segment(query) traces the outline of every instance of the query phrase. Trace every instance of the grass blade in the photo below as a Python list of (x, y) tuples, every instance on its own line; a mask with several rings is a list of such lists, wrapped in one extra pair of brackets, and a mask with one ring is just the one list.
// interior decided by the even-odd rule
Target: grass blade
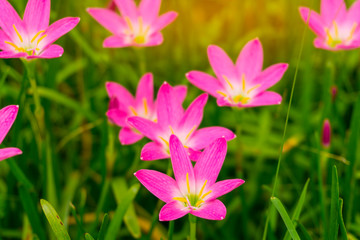
[(63, 240), (70, 240), (70, 237), (65, 227), (56, 211), (49, 202), (43, 199), (41, 199), (40, 202), (45, 215), (53, 231), (56, 238), (56, 239)]
[(343, 199), (340, 198), (339, 201), (339, 212), (338, 216), (339, 218), (340, 228), (342, 236), (342, 239), (346, 240), (348, 239), (347, 235), (347, 231), (345, 226), (342, 214), (343, 208)]
[(339, 225), (338, 221), (339, 207), (339, 185), (338, 180), (337, 169), (335, 165), (333, 166), (332, 175), (331, 196), (331, 203), (330, 216), (329, 233), (328, 235), (330, 240), (334, 240), (338, 239), (338, 233)]
[(98, 240), (103, 240), (105, 238), (105, 234), (108, 227), (109, 221), (109, 217), (107, 213), (105, 214), (104, 215), (103, 219), (100, 229), (97, 239)]
[(85, 234), (85, 239), (88, 240), (96, 240), (88, 233)]
[(290, 235), (291, 235), (292, 239), (296, 240), (300, 240), (300, 238), (293, 224), (293, 223), (283, 205), (279, 199), (275, 197), (271, 197), (271, 201), (279, 213), (283, 220), (288, 230)]

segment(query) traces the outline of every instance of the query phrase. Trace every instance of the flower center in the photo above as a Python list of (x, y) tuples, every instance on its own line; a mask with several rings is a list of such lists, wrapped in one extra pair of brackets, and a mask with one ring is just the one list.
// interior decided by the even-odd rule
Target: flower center
[(354, 34), (358, 25), (357, 23), (353, 23), (352, 27), (350, 28), (339, 28), (337, 22), (333, 20), (333, 24), (329, 30), (329, 28), (325, 28), (325, 30), (327, 37), (326, 41), (327, 45), (333, 48), (340, 44), (347, 44), (351, 42), (353, 40)]
[(28, 41), (24, 41), (24, 39), (17, 29), (15, 25), (13, 25), (13, 27), (20, 41), (20, 44), (15, 44), (14, 42), (4, 41), (7, 44), (13, 47), (15, 51), (19, 52), (23, 52), (26, 53), (31, 56), (32, 55), (36, 55), (36, 52), (40, 51), (40, 49), (38, 46), (40, 43), (47, 35), (45, 34), (41, 36), (40, 35), (45, 32), (44, 30), (37, 32), (31, 40), (30, 42)]
[(133, 42), (137, 44), (142, 44), (146, 43), (148, 33), (150, 29), (150, 27), (149, 25), (145, 27), (143, 21), (142, 17), (138, 17), (137, 22), (135, 22), (135, 24), (132, 23), (129, 17), (124, 17), (125, 20), (128, 26), (128, 28), (125, 32), (125, 34), (129, 35), (133, 38)]
[(189, 174), (187, 172), (186, 177), (187, 189), (187, 193), (185, 196), (181, 197), (175, 197), (173, 198), (174, 200), (182, 202), (184, 204), (185, 208), (190, 208), (191, 210), (195, 210), (199, 208), (205, 202), (204, 199), (207, 196), (213, 191), (211, 190), (203, 194), (203, 192), (206, 186), (207, 182), (207, 180), (206, 179), (199, 193), (194, 193), (196, 194), (191, 193), (189, 178)]
[[(178, 134), (180, 135), (177, 135), (185, 148), (187, 149), (189, 148), (186, 144), (187, 141), (191, 135), (196, 129), (196, 126), (193, 126), (191, 130), (187, 133), (186, 137), (184, 139), (184, 135)], [(164, 141), (166, 148), (167, 146), (167, 153), (171, 153), (169, 151), (169, 141), (164, 138), (165, 137), (159, 136), (158, 136), (162, 141), (163, 143)], [(176, 135), (174, 129), (169, 124), (169, 128), (171, 132), (171, 134)]]

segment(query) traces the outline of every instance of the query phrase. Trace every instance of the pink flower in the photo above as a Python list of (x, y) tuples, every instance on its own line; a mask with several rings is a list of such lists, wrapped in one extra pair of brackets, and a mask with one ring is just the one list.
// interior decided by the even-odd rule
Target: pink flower
[(156, 46), (161, 44), (163, 41), (163, 37), (160, 31), (176, 19), (177, 13), (173, 11), (168, 12), (160, 16), (158, 16), (161, 3), (161, 0), (142, 0), (138, 8), (133, 0), (114, 0), (115, 3), (120, 10), (121, 16), (109, 9), (95, 8), (91, 8), (87, 9), (90, 15), (113, 34), (113, 35), (104, 40), (103, 46), (110, 48), (117, 48), (133, 46), (138, 47)]
[(304, 22), (309, 24), (310, 29), (318, 36), (314, 41), (314, 45), (315, 47), (334, 51), (344, 49), (352, 49), (360, 47), (360, 0), (356, 1), (348, 11), (344, 0), (321, 0), (321, 9), (320, 14), (305, 7), (300, 7), (299, 10), (302, 18)]
[(267, 105), (280, 104), (283, 98), (277, 93), (266, 90), (275, 84), (280, 80), (287, 69), (289, 65), (284, 63), (276, 64), (262, 71), (263, 59), (263, 49), (260, 41), (257, 38), (247, 43), (242, 50), (235, 64), (220, 47), (214, 45), (208, 46), (208, 57), (211, 65), (217, 77), (198, 71), (191, 71), (185, 75), (192, 84), (215, 97), (219, 106), (252, 107)]
[(6, 0), (0, 0), (0, 51), (0, 58), (24, 58), (28, 59), (41, 58), (56, 58), (62, 56), (64, 50), (60, 45), (53, 44), (56, 40), (74, 28), (78, 23), (80, 19), (78, 18), (67, 17), (59, 20), (49, 26), (50, 12), (50, 0), (29, 0), (26, 7), (23, 19), (23, 21), (19, 16), (10, 3)]
[[(1, 144), (14, 122), (16, 118), (18, 111), (19, 106), (11, 105), (0, 110), (0, 144)], [(3, 148), (5, 149), (0, 149), (0, 161), (4, 160), (11, 157), (22, 154), (22, 150), (15, 148)]]
[[(132, 144), (142, 139), (144, 135), (128, 124), (127, 120), (129, 117), (138, 116), (153, 122), (157, 122), (156, 105), (156, 101), (153, 100), (153, 76), (151, 73), (147, 73), (140, 79), (135, 97), (125, 88), (116, 82), (107, 82), (106, 87), (110, 100), (109, 109), (106, 114), (111, 122), (123, 128), (119, 132), (119, 139), (122, 145), (127, 145)], [(179, 95), (179, 101), (182, 103), (186, 93), (186, 87), (182, 86), (179, 86), (174, 89)]]
[(149, 170), (140, 170), (134, 174), (143, 185), (153, 194), (167, 204), (161, 210), (159, 216), (159, 221), (170, 221), (180, 218), (189, 213), (195, 216), (211, 220), (223, 220), (226, 215), (226, 208), (222, 202), (216, 199), (229, 192), (243, 184), (245, 180), (239, 179), (224, 180), (216, 182), (219, 173), (223, 164), (226, 154), (227, 149), (226, 140), (223, 138), (218, 139), (206, 148), (201, 155), (194, 168), (185, 149), (180, 141), (176, 136), (172, 135), (170, 139), (170, 148), (171, 158), (175, 179), (157, 171)]
[(329, 119), (325, 119), (323, 124), (322, 135), (322, 144), (324, 148), (329, 148), (331, 143), (331, 127)]
[(176, 135), (181, 141), (186, 149), (192, 160), (196, 161), (201, 151), (217, 138), (223, 137), (227, 140), (235, 139), (235, 134), (231, 131), (222, 127), (210, 127), (198, 129), (203, 117), (203, 110), (206, 104), (208, 98), (208, 94), (203, 94), (196, 98), (190, 105), (185, 112), (182, 106), (182, 101), (179, 101), (179, 94), (169, 84), (165, 83), (159, 89), (157, 100), (157, 122), (152, 121), (141, 117), (132, 117), (128, 119), (129, 124), (131, 125), (148, 138), (152, 140), (152, 142), (146, 144), (143, 148), (141, 154), (141, 160), (155, 160), (168, 158), (170, 157), (169, 148), (169, 139), (172, 134)]

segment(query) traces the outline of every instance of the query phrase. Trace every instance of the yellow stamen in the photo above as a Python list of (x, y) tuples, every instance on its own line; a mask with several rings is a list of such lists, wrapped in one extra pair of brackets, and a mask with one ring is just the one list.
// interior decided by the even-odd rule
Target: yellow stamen
[(169, 124), (170, 131), (171, 129), (172, 134), (175, 134), (173, 129)]
[(222, 76), (227, 83), (233, 91), (234, 88), (233, 85), (231, 83), (228, 78), (224, 75), (222, 75)]
[(141, 34), (143, 31), (143, 21), (142, 17), (140, 17), (138, 18), (139, 26), (139, 33)]
[(207, 183), (207, 180), (206, 180), (203, 185), (199, 193), (199, 196), (201, 196), (205, 187)]
[(143, 102), (145, 113), (145, 115), (148, 115), (148, 109), (147, 102), (146, 98), (143, 98)]
[(23, 42), (23, 40), (15, 25), (13, 25), (13, 27), (21, 42)]
[(165, 142), (165, 143), (169, 148), (169, 142), (165, 140), (165, 139), (160, 136), (159, 137), (160, 139)]
[(186, 203), (187, 203), (187, 200), (185, 198), (181, 197), (176, 197), (172, 198), (172, 199)]
[(156, 123), (157, 123), (157, 119), (152, 120)]
[(196, 126), (194, 126), (187, 135), (185, 139), (186, 140), (187, 140), (196, 128)]
[(261, 86), (262, 85), (258, 84), (256, 85), (247, 91), (247, 95), (248, 94), (252, 91)]
[(187, 186), (188, 193), (190, 194), (190, 186), (189, 179), (189, 175), (187, 172), (186, 176)]
[(213, 191), (211, 190), (209, 191), (202, 196), (200, 197), (203, 199)]
[(135, 109), (131, 106), (129, 106), (130, 111), (134, 114), (132, 115), (138, 116), (138, 115)]
[(131, 33), (134, 33), (134, 29), (130, 19), (128, 18), (130, 17), (125, 16), (127, 17), (124, 17), (125, 20), (128, 26)]
[(338, 30), (338, 26), (336, 22), (337, 21), (333, 21), (333, 22), (335, 33), (336, 38), (338, 38), (339, 33)]
[(202, 203), (205, 203), (203, 202), (205, 201), (201, 200), (197, 202), (195, 206), (195, 207), (199, 207)]
[(19, 52), (19, 47), (13, 43), (12, 42), (4, 41), (5, 43), (10, 45), (16, 49), (14, 50), (18, 50)]
[(246, 87), (245, 78), (245, 74), (242, 74), (242, 88), (244, 92)]
[(47, 35), (46, 34), (42, 36), (38, 39), (37, 44), (39, 44)]
[(33, 43), (40, 34), (46, 32), (43, 30), (41, 31), (40, 31), (32, 38), (31, 43)]
[(350, 35), (347, 39), (347, 41), (353, 40), (352, 39), (354, 34), (357, 27), (357, 23), (354, 23), (350, 33)]
[(217, 93), (225, 97), (227, 97), (227, 94), (223, 92), (218, 90), (217, 92), (216, 90)]
[(328, 28), (325, 28), (325, 31), (328, 38), (328, 44), (330, 45), (333, 41), (333, 39)]
[(147, 26), (143, 34), (145, 36), (146, 36), (150, 29), (150, 26)]

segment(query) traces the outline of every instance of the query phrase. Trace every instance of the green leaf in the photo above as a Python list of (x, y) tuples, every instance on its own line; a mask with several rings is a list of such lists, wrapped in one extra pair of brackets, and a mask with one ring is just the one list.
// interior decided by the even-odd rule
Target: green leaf
[(338, 180), (337, 169), (335, 165), (333, 166), (332, 175), (331, 196), (330, 220), (329, 229), (329, 233), (328, 235), (330, 240), (334, 240), (338, 239), (338, 233), (339, 225), (338, 221), (339, 207), (339, 185)]
[(312, 240), (311, 236), (309, 234), (303, 225), (299, 222), (297, 222), (297, 226), (298, 225), (300, 230), (301, 230), (302, 235), (302, 239), (305, 240)]
[(342, 235), (342, 239), (346, 240), (348, 239), (347, 235), (347, 231), (345, 226), (342, 214), (343, 208), (343, 199), (340, 198), (339, 201), (339, 212), (338, 216), (339, 218), (340, 228)]
[(105, 214), (104, 215), (103, 219), (100, 229), (97, 239), (98, 240), (103, 240), (105, 237), (106, 232), (108, 225), (109, 221), (109, 217), (107, 213)]
[(85, 239), (88, 240), (96, 240), (88, 233), (85, 234)]
[(116, 210), (113, 218), (110, 223), (109, 228), (106, 235), (105, 240), (115, 240), (117, 234), (120, 230), (121, 225), (125, 214), (138, 192), (140, 188), (140, 184), (135, 184), (126, 192), (125, 196), (121, 202), (118, 206)]
[(292, 239), (296, 240), (300, 240), (300, 238), (294, 226), (292, 221), (289, 216), (283, 205), (279, 199), (275, 197), (271, 197), (271, 201), (279, 213), (283, 220), (288, 230), (290, 235), (291, 235)]
[(54, 233), (55, 237), (59, 240), (70, 240), (70, 237), (64, 225), (56, 211), (49, 202), (43, 199), (41, 199), (40, 202), (44, 213)]

